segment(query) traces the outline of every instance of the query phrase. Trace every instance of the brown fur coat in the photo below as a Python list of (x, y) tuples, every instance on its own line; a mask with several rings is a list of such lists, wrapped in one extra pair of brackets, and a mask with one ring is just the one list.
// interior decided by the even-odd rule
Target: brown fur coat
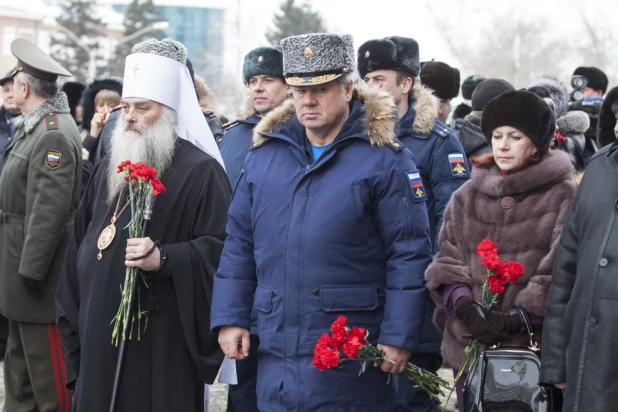
[[(443, 333), (442, 355), (453, 368), (459, 368), (464, 358), (464, 347), (468, 342), (462, 336), (468, 332), (458, 319), (445, 317), (442, 295), (443, 285), (462, 284), (471, 288), (475, 299), (480, 301), (486, 273), (475, 250), (485, 237), (495, 242), (503, 261), (519, 261), (525, 267), (525, 273), (516, 284), (511, 284), (499, 297), (496, 306), (502, 309), (521, 306), (533, 315), (543, 317), (545, 309), (555, 255), (563, 225), (576, 189), (572, 179), (570, 162), (566, 153), (557, 150), (548, 152), (540, 162), (510, 175), (502, 176), (497, 166), (486, 169), (475, 169), (470, 180), (454, 193), (446, 208), (442, 230), (439, 237), (440, 251), (426, 272), (427, 286), (437, 307), (433, 320)], [(520, 335), (503, 345), (525, 346), (527, 337)], [(503, 207), (505, 197), (511, 197), (514, 202), (511, 208)]]

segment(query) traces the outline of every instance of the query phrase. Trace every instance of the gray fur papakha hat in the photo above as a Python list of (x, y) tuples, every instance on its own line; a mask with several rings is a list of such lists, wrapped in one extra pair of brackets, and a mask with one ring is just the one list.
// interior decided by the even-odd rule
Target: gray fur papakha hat
[(266, 46), (254, 49), (247, 54), (244, 59), (243, 70), (243, 78), (245, 83), (248, 84), (251, 77), (259, 75), (265, 75), (284, 79), (283, 72), (283, 58), (281, 46)]
[(311, 86), (327, 83), (355, 70), (355, 58), (352, 35), (339, 35), (323, 33), (314, 33), (285, 38), (281, 42), (283, 53), (283, 71), (287, 84), (294, 86)]
[(131, 51), (132, 54), (141, 53), (153, 54), (169, 58), (179, 62), (184, 65), (186, 65), (187, 57), (187, 48), (181, 43), (168, 38), (166, 39), (160, 40), (154, 39), (149, 39), (135, 45)]

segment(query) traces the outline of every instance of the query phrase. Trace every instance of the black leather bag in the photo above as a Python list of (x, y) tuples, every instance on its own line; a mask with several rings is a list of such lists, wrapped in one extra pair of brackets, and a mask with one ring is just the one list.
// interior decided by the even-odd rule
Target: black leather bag
[(543, 385), (539, 384), (541, 361), (539, 355), (540, 353), (528, 315), (523, 309), (517, 308), (524, 320), (530, 339), (530, 348), (506, 347), (500, 347), (489, 349), (483, 352), (473, 365), (465, 383), (463, 395), (464, 412), (559, 412), (562, 407), (562, 391), (551, 385)]

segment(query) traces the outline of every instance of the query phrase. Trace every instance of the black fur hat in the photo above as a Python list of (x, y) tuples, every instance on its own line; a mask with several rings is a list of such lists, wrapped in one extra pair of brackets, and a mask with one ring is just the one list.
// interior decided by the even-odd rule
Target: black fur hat
[(530, 138), (542, 153), (546, 152), (555, 133), (555, 119), (553, 111), (543, 99), (533, 93), (523, 90), (516, 90), (503, 93), (489, 102), (483, 111), (481, 123), (482, 130), (490, 145), (493, 131), (500, 126), (510, 126), (519, 130)]
[(471, 102), (472, 110), (477, 111), (483, 111), (487, 104), (493, 99), (505, 92), (516, 90), (508, 81), (502, 79), (492, 78), (483, 81), (476, 87), (471, 97)]
[(264, 47), (259, 47), (250, 51), (244, 58), (243, 71), (243, 77), (245, 84), (248, 84), (251, 77), (258, 75), (266, 75), (279, 78), (284, 79), (283, 72), (283, 59), (282, 48), (279, 46), (266, 46)]
[(358, 51), (358, 70), (362, 79), (365, 75), (376, 70), (392, 70), (404, 72), (414, 78), (421, 72), (419, 57), (419, 46), (415, 39), (395, 36), (382, 39), (370, 40), (361, 45)]
[(111, 90), (116, 92), (122, 97), (122, 83), (114, 79), (108, 78), (107, 79), (97, 80), (93, 82), (83, 94), (82, 103), (83, 113), (82, 128), (89, 131), (91, 121), (95, 113), (95, 96), (102, 90)]
[(421, 63), (421, 71), (420, 75), (421, 83), (432, 89), (437, 97), (442, 100), (449, 100), (458, 96), (460, 84), (460, 73), (458, 69), (449, 66), (449, 65), (442, 62), (431, 61)]
[(78, 82), (65, 82), (62, 87), (62, 91), (67, 95), (70, 111), (71, 116), (75, 119), (75, 110), (77, 106), (81, 100), (83, 93), (86, 88), (85, 84)]
[(466, 100), (471, 100), (472, 94), (478, 85), (483, 81), (489, 79), (482, 75), (477, 74), (467, 77), (461, 85), (462, 97)]
[(598, 68), (590, 66), (591, 67), (579, 67), (574, 71), (573, 76), (578, 75), (585, 77), (588, 81), (587, 86), (595, 90), (602, 90), (602, 93), (605, 94), (607, 90), (608, 84), (608, 79), (606, 75), (603, 71)]
[(597, 133), (597, 140), (599, 148), (612, 143), (617, 139), (614, 130), (616, 124), (616, 113), (613, 112), (612, 107), (618, 100), (618, 86), (609, 91), (603, 102), (599, 115)]

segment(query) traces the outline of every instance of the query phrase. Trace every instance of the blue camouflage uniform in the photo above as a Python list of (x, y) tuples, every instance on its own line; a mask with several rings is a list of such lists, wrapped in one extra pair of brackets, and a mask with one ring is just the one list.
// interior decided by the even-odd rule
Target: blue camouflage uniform
[[(274, 130), (265, 130), (254, 142), (257, 147), (248, 154), (235, 191), (228, 217), (227, 236), (218, 272), (215, 277), (211, 317), (213, 332), (226, 324), (250, 329), (252, 305), (257, 308), (259, 337), (257, 398), (260, 410), (272, 412), (295, 411), (392, 411), (395, 406), (395, 390), (386, 373), (371, 366), (360, 376), (358, 362), (346, 362), (337, 369), (321, 372), (312, 365), (313, 349), (320, 335), (328, 331), (333, 321), (341, 314), (348, 317), (348, 324), (368, 328), (370, 342), (417, 350), (428, 298), (424, 283), (424, 272), (432, 255), (425, 201), (415, 201), (412, 189), (421, 181), (411, 153), (390, 136), (369, 136), (364, 126), (365, 114), (362, 102), (372, 98), (357, 90), (350, 106), (350, 114), (332, 145), (315, 162), (303, 127), (296, 117)], [(283, 118), (294, 113), (293, 102), (287, 103), (270, 113), (257, 128), (268, 124), (270, 118)], [(389, 123), (394, 132), (395, 119), (374, 121)], [(391, 113), (393, 108), (385, 107), (382, 113)]]

